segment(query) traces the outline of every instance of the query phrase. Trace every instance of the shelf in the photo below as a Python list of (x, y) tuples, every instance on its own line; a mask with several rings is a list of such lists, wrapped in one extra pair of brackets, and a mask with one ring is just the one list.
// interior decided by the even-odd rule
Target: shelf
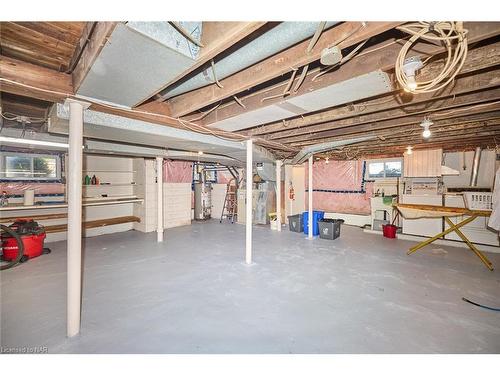
[(104, 173), (135, 173), (138, 172), (134, 170), (130, 171), (126, 171), (110, 170), (82, 170), (82, 173), (87, 172)]
[[(98, 200), (94, 198), (86, 200), (82, 204), (83, 207), (92, 206), (98, 206), (111, 205), (133, 203), (144, 203), (144, 199), (140, 198), (120, 198), (113, 200)], [(32, 206), (14, 205), (4, 207), (0, 207), (0, 211), (10, 211), (27, 210), (50, 209), (67, 208), (69, 204), (65, 203), (59, 204), (35, 205)]]
[(81, 185), (84, 187), (102, 187), (119, 186), (140, 186), (140, 184), (124, 183), (109, 183), (111, 184), (106, 184), (88, 185)]

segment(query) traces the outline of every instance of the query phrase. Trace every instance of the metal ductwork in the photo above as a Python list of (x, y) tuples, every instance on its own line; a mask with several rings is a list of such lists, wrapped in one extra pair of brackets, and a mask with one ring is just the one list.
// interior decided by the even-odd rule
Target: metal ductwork
[[(314, 35), (320, 22), (283, 22), (246, 44), (233, 53), (217, 61), (214, 61), (214, 68), (216, 73), (217, 79), (221, 80), (277, 53)], [(159, 94), (165, 99), (173, 97), (198, 88), (206, 86), (215, 82), (212, 68), (210, 67), (182, 82), (169, 86)], [(325, 29), (333, 26), (339, 22), (326, 22)]]
[(479, 168), (481, 155), (481, 147), (476, 147), (474, 154), (471, 173), (470, 186), (472, 187), (476, 187), (477, 185)]
[(365, 136), (367, 137), (362, 137), (344, 140), (342, 140), (317, 144), (305, 147), (290, 161), (286, 162), (286, 164), (300, 164), (306, 161), (310, 156), (320, 152), (324, 152), (343, 146), (366, 141), (377, 137), (373, 136)]

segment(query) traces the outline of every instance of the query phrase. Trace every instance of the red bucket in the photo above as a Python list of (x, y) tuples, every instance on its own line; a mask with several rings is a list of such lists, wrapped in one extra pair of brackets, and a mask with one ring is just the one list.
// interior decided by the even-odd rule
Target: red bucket
[(391, 224), (387, 224), (382, 226), (383, 232), (383, 236), (387, 238), (396, 238), (397, 226)]

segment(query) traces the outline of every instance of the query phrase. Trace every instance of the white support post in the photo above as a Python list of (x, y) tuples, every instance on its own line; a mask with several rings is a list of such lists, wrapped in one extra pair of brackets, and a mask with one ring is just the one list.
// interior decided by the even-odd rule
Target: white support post
[(313, 156), (312, 154), (309, 158), (308, 163), (308, 239), (313, 239), (313, 227), (312, 223), (313, 219), (313, 195), (312, 197), (313, 191)]
[(164, 233), (163, 218), (163, 158), (157, 156), (156, 160), (157, 180), (157, 242), (163, 242)]
[(276, 160), (276, 204), (277, 226), (277, 230), (281, 232), (281, 224), (282, 226), (281, 218), (282, 214), (281, 207), (281, 168), (282, 164), (281, 160)]
[(83, 157), (82, 153), (83, 137), (83, 112), (89, 105), (88, 103), (72, 100), (65, 101), (69, 106), (70, 115), (69, 118), (69, 144), (68, 157), (67, 180), (68, 219), (67, 238), (67, 336), (72, 337), (76, 335), (80, 332), (81, 313), (82, 269), (82, 163)]
[(253, 204), (252, 200), (253, 194), (252, 195), (253, 185), (253, 143), (252, 139), (246, 140), (246, 223), (246, 253), (245, 260), (248, 265), (252, 263), (252, 212)]

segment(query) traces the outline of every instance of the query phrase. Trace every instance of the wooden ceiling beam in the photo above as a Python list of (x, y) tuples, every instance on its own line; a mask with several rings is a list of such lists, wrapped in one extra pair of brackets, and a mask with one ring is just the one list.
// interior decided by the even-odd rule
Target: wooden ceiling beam
[(168, 101), (172, 109), (172, 114), (176, 116), (184, 116), (199, 109), (252, 88), (258, 85), (290, 72), (292, 68), (298, 68), (315, 61), (319, 60), (322, 50), (334, 41), (355, 32), (352, 36), (343, 41), (340, 46), (344, 48), (354, 45), (372, 36), (380, 34), (401, 24), (401, 22), (368, 22), (366, 26), (359, 31), (360, 22), (346, 22), (324, 31), (318, 41), (312, 52), (307, 55), (306, 50), (310, 41), (308, 39), (286, 50), (268, 58), (220, 81), (222, 88), (214, 84), (197, 89), (170, 99)]
[[(291, 138), (280, 140), (281, 143), (292, 145), (298, 147), (314, 144), (333, 141), (341, 139), (347, 139), (364, 135), (376, 135), (376, 131), (388, 130), (401, 128), (405, 128), (409, 131), (413, 128), (420, 129), (419, 124), (423, 118), (420, 117), (403, 123), (399, 120), (368, 124), (364, 124), (360, 126), (354, 127), (334, 129), (322, 138), (318, 139), (311, 139), (304, 137), (293, 139)], [(467, 110), (467, 112), (462, 112), (458, 114), (447, 116), (446, 119), (439, 120), (433, 119), (436, 126), (442, 126), (452, 124), (468, 123), (495, 119), (500, 117), (499, 106), (495, 108), (491, 108), (487, 110), (480, 109), (476, 110)]]
[(86, 22), (80, 38), (76, 44), (73, 53), (72, 57), (68, 65), (67, 72), (71, 73), (79, 60), (87, 44), (91, 40), (91, 36), (97, 22)]
[[(204, 47), (200, 49), (199, 57), (194, 65), (184, 71), (150, 96), (152, 97), (199, 68), (208, 63), (213, 59), (245, 38), (265, 25), (268, 22), (203, 22), (201, 41)], [(165, 111), (168, 106), (164, 106)]]
[(316, 125), (288, 130), (288, 129), (265, 136), (264, 138), (276, 140), (301, 135), (314, 133), (320, 136), (322, 132), (337, 128), (346, 127), (389, 120), (401, 119), (404, 122), (408, 118), (414, 118), (419, 115), (421, 119), (425, 115), (429, 115), (433, 118), (433, 113), (460, 107), (479, 104), (496, 100), (500, 100), (500, 81), (499, 85), (492, 89), (457, 95), (423, 103), (415, 104), (407, 107), (391, 109), (365, 115), (362, 114), (358, 116)]
[[(313, 81), (317, 71), (310, 71), (298, 91), (287, 96), (287, 98), (291, 98), (348, 80), (352, 78), (378, 70), (387, 71), (393, 70), (395, 62), (404, 42), (392, 40), (385, 40), (373, 46), (360, 51), (359, 55), (337, 68)], [(239, 98), (246, 108), (244, 109), (236, 103), (229, 103), (218, 108), (205, 118), (203, 123), (207, 125), (228, 118), (236, 116), (242, 113), (284, 101), (282, 94), (284, 86), (289, 82), (285, 81), (270, 88)], [(492, 23), (470, 22), (465, 25), (469, 29), (468, 40), (470, 44), (490, 38), (500, 33), (500, 23)], [(443, 47), (423, 42), (417, 42), (409, 53), (409, 56), (419, 55), (424, 57), (438, 55), (446, 51)], [(488, 51), (482, 50), (480, 54), (470, 50), (471, 55), (468, 59), (470, 67), (475, 70), (479, 69), (478, 63), (482, 64), (482, 57)], [(424, 75), (426, 71), (431, 73), (440, 70), (442, 66), (438, 63), (429, 64), (422, 70)], [(492, 59), (498, 58), (498, 52), (493, 51), (490, 55)], [(276, 98), (263, 101), (265, 97), (274, 97)], [(216, 88), (212, 88), (213, 92), (218, 92)], [(295, 82), (300, 78), (298, 73)], [(395, 92), (400, 88), (394, 87)], [(172, 98), (173, 103), (177, 98)]]
[[(415, 105), (437, 100), (441, 97), (448, 97), (491, 87), (499, 84), (498, 71), (477, 71), (496, 67), (500, 64), (500, 41), (490, 46), (483, 47), (470, 51), (468, 59), (460, 75), (455, 79), (454, 83), (449, 85), (442, 91), (438, 95), (434, 92), (416, 95), (408, 94), (401, 90), (397, 89), (383, 98), (378, 98), (357, 102), (353, 105), (344, 105), (323, 111), (296, 117), (286, 121), (287, 130), (302, 128), (312, 125), (379, 111)], [(241, 132), (247, 135), (262, 135), (284, 130), (282, 121), (277, 121)]]
[(58, 102), (73, 94), (73, 88), (71, 75), (55, 71), (55, 70), (24, 62), (0, 55), (0, 66), (1, 78), (18, 83), (22, 85), (31, 86), (45, 90), (46, 91), (37, 90), (4, 81), (0, 81), (0, 91), (25, 96), (31, 97), (52, 102)]
[(72, 80), (75, 93), (79, 88), (101, 51), (118, 22), (97, 22), (93, 29), (90, 39), (86, 44), (84, 49), (81, 53), (81, 55), (72, 73)]

